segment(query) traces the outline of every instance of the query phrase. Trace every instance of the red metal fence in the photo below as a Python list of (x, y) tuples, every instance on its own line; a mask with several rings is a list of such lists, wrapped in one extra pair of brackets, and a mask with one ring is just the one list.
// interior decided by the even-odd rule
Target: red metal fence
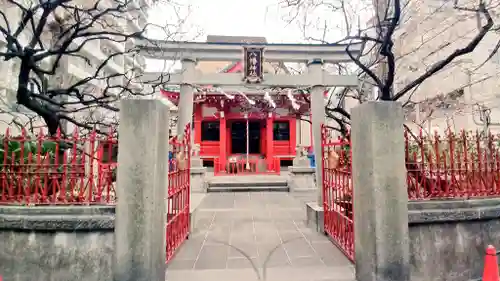
[(459, 135), (452, 132), (442, 135), (425, 135), (421, 130), (417, 135), (405, 131), (406, 151), (407, 183), (409, 199), (416, 200), (446, 198), (465, 198), (496, 196), (500, 196), (500, 139), (499, 135), (475, 133), (462, 131)]
[(322, 175), (323, 187), (324, 226), (326, 234), (330, 236), (338, 248), (352, 261), (354, 260), (354, 233), (352, 189), (351, 164), (351, 153), (349, 140), (338, 138), (334, 138), (328, 128), (324, 126), (322, 128), (322, 159), (323, 171)]
[(273, 158), (272, 165), (268, 167), (266, 158), (262, 158), (254, 157), (256, 158), (249, 157), (247, 162), (246, 156), (238, 157), (234, 156), (227, 159), (225, 164), (220, 163), (220, 159), (215, 157), (214, 164), (214, 175), (238, 175), (261, 174), (280, 174), (280, 159), (276, 157)]
[[(117, 166), (118, 140), (111, 134), (107, 136), (101, 136), (94, 132), (85, 137), (81, 136), (77, 130), (71, 137), (66, 137), (59, 133), (55, 136), (47, 136), (42, 131), (36, 136), (29, 136), (24, 130), (20, 135), (14, 136), (7, 130), (4, 136), (1, 136), (2, 146), (0, 153), (0, 204), (25, 205), (41, 205), (116, 204), (115, 187)], [(167, 235), (166, 239), (167, 249), (167, 261), (171, 259), (176, 250), (187, 237), (189, 230), (190, 155), (190, 128), (188, 124), (184, 133), (183, 139), (179, 140), (175, 137), (170, 140), (170, 147), (173, 157), (169, 160), (167, 210)]]
[(189, 233), (190, 227), (190, 170), (191, 142), (190, 140), (191, 128), (189, 123), (185, 128), (182, 140), (175, 137), (170, 140), (170, 144), (172, 156), (169, 162), (169, 169), (168, 176), (169, 180), (167, 204), (167, 225), (166, 250), (167, 254), (166, 258), (167, 262), (173, 257), (175, 252), (186, 239)]
[[(493, 197), (500, 196), (500, 135), (486, 134), (468, 132), (454, 133), (426, 135), (421, 130), (417, 135), (405, 130), (405, 141), (408, 199), (410, 200), (451, 199), (456, 198), (465, 199), (477, 197)], [(332, 132), (324, 125), (322, 129), (323, 189), (324, 223), (325, 231), (350, 260), (354, 260), (353, 202), (352, 197), (353, 187), (351, 175), (351, 153), (350, 140), (332, 137)]]
[(114, 181), (116, 166), (112, 158), (114, 153), (106, 153), (106, 149), (113, 150), (117, 141), (111, 135), (104, 137), (98, 135), (94, 132), (87, 137), (81, 137), (77, 130), (71, 137), (65, 137), (59, 133), (55, 136), (46, 136), (42, 129), (36, 137), (30, 136), (24, 131), (19, 135), (13, 137), (7, 129), (5, 135), (1, 136), (2, 148), (0, 152), (0, 203), (21, 205), (52, 204), (114, 204), (115, 197)]

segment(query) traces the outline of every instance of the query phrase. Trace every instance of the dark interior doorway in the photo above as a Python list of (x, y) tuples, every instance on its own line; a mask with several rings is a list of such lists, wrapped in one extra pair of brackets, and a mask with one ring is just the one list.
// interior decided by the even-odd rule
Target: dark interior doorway
[[(246, 121), (235, 121), (231, 123), (231, 154), (247, 154), (247, 148)], [(259, 121), (249, 121), (249, 154), (260, 154), (261, 152), (260, 142), (261, 124)]]

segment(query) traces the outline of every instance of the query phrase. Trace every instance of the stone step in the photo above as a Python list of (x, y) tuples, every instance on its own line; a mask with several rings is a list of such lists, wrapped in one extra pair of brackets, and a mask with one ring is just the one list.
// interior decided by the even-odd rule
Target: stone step
[(248, 186), (261, 187), (267, 187), (265, 186), (273, 187), (288, 186), (288, 183), (286, 179), (281, 179), (283, 180), (279, 180), (257, 181), (236, 181), (238, 180), (230, 181), (208, 181), (208, 187), (244, 187)]
[(207, 192), (258, 192), (265, 191), (284, 192), (288, 192), (289, 188), (287, 184), (277, 183), (253, 183), (237, 184), (233, 183), (231, 184), (213, 184), (208, 186)]
[(214, 176), (207, 181), (207, 192), (233, 192), (270, 191), (281, 191), (285, 192), (289, 191), (288, 181), (288, 177), (284, 175), (247, 175), (243, 176)]
[(252, 176), (248, 175), (243, 176), (215, 176), (208, 179), (208, 185), (235, 185), (237, 186), (245, 184), (252, 184), (263, 185), (267, 184), (272, 185), (286, 185), (287, 183), (288, 177), (284, 175), (254, 175)]

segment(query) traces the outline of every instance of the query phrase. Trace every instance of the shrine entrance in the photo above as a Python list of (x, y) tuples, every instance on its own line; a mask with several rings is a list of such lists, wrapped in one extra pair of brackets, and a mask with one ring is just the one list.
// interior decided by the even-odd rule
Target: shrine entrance
[[(280, 175), (280, 161), (302, 156), (296, 154), (296, 147), (302, 145), (302, 138), (296, 138), (298, 118), (310, 115), (312, 145), (315, 159), (316, 195), (317, 206), (323, 206), (324, 200), (323, 162), (321, 124), (325, 121), (325, 96), (332, 97), (335, 87), (358, 87), (358, 75), (337, 75), (330, 73), (325, 65), (352, 61), (352, 57), (359, 57), (362, 52), (363, 44), (340, 45), (336, 44), (313, 45), (299, 44), (270, 44), (177, 42), (161, 41), (154, 42), (142, 41), (140, 47), (143, 55), (155, 59), (181, 61), (182, 70), (169, 74), (162, 96), (167, 98), (178, 108), (177, 119), (178, 134), (186, 136), (186, 141), (200, 146), (200, 154), (189, 159), (188, 163), (198, 163), (203, 161), (192, 161), (210, 159), (214, 164), (214, 175), (220, 175), (220, 189), (207, 196), (213, 197), (203, 201), (210, 212), (198, 212), (211, 216), (203, 219), (211, 222), (205, 230), (195, 223), (195, 229), (201, 229), (205, 240), (221, 241), (228, 238), (236, 246), (236, 237), (242, 237), (248, 251), (233, 246), (237, 251), (228, 253), (227, 243), (220, 249), (210, 245), (205, 248), (205, 243), (196, 243), (203, 248), (195, 250), (188, 266), (195, 270), (183, 270), (176, 278), (193, 279), (187, 272), (198, 273), (198, 278), (207, 276), (197, 270), (230, 268), (229, 256), (235, 253), (241, 262), (252, 264), (252, 269), (259, 269), (254, 260), (266, 261), (262, 265), (264, 276), (257, 279), (265, 280), (265, 267), (272, 257), (283, 257), (281, 272), (288, 271), (291, 267), (303, 265), (306, 257), (317, 262), (317, 267), (307, 271), (307, 280), (319, 280), (322, 276), (336, 274), (338, 267), (325, 275), (323, 258), (316, 255), (327, 246), (334, 249), (324, 235), (314, 238), (325, 242), (311, 250), (314, 241), (305, 241), (311, 234), (305, 235), (296, 222), (306, 218), (300, 201), (283, 192), (274, 192), (285, 190), (268, 181), (268, 175)], [(223, 71), (215, 73), (200, 70), (197, 65), (207, 62), (240, 62), (240, 72)], [(281, 66), (287, 63), (301, 63), (308, 69), (300, 74), (293, 75)], [(145, 81), (154, 81), (163, 76), (163, 72), (147, 72), (142, 76)], [(270, 249), (260, 249), (256, 239), (270, 243)], [(270, 276), (277, 280), (289, 277), (294, 274), (273, 275), (270, 268)], [(216, 226), (239, 225), (231, 230), (216, 229)], [(192, 136), (183, 130), (187, 125), (190, 129), (192, 124), (194, 138), (187, 141)], [(251, 236), (234, 235), (229, 232), (239, 230)], [(350, 232), (343, 230), (343, 239), (351, 239)], [(237, 181), (232, 175), (250, 175)], [(186, 176), (189, 186), (195, 182), (193, 177)], [(226, 215), (236, 210), (245, 216)], [(260, 187), (272, 188), (273, 192), (262, 192)], [(189, 220), (191, 216), (182, 216), (182, 222)], [(272, 181), (278, 178), (280, 186), (283, 177), (273, 177)], [(302, 219), (298, 218), (295, 212), (302, 212)], [(239, 192), (227, 191), (235, 186)], [(214, 214), (214, 210), (221, 210), (221, 215)], [(288, 192), (288, 181), (284, 180), (285, 187)], [(274, 250), (284, 250), (281, 256)], [(172, 277), (173, 269), (168, 280), (178, 280)], [(311, 272), (318, 272), (317, 277), (311, 276)], [(290, 236), (290, 228), (297, 233)], [(178, 88), (167, 90), (167, 85)], [(195, 238), (188, 241), (196, 242), (201, 240)], [(255, 256), (248, 252), (255, 249)], [(254, 174), (266, 174), (260, 178)], [(190, 196), (182, 197), (189, 202)], [(260, 191), (252, 193), (241, 190)], [(202, 130), (211, 133), (202, 135)], [(284, 220), (279, 225), (276, 219)], [(298, 239), (289, 239), (296, 234)], [(243, 260), (242, 253), (249, 259)], [(338, 227), (348, 227), (348, 223)], [(225, 237), (216, 237), (216, 233)], [(346, 272), (352, 274), (349, 267)]]
[[(237, 166), (237, 174), (260, 173), (268, 173), (280, 174), (280, 161), (290, 161), (297, 156), (297, 146), (303, 146), (302, 139), (297, 137), (298, 118), (311, 115), (310, 138), (309, 142), (314, 149), (316, 168), (316, 182), (321, 183), (321, 125), (324, 121), (325, 95), (332, 94), (328, 88), (358, 86), (358, 77), (354, 75), (336, 75), (325, 72), (324, 64), (346, 62), (361, 54), (362, 44), (338, 45), (307, 45), (303, 44), (235, 43), (225, 44), (190, 42), (175, 42), (163, 41), (153, 45), (148, 43), (140, 47), (144, 55), (155, 59), (176, 60), (181, 62), (183, 68), (177, 73), (171, 73), (160, 94), (178, 107), (177, 128), (184, 128), (186, 124), (193, 123), (194, 137), (192, 142), (201, 148), (196, 162), (213, 161), (214, 175), (227, 175), (232, 166)], [(233, 64), (217, 73), (203, 71), (196, 66), (205, 62), (233, 62)], [(305, 63), (308, 70), (301, 74), (292, 75), (284, 63)], [(153, 81), (164, 73), (147, 72), (143, 75), (144, 79)], [(202, 135), (203, 125), (210, 123), (213, 134), (208, 138)], [(244, 125), (248, 126), (247, 133), (243, 132)], [(248, 159), (251, 154), (256, 159)], [(237, 153), (240, 157), (231, 157)], [(172, 89), (168, 89), (167, 85), (171, 85)], [(263, 123), (253, 122), (258, 120)]]
[(250, 121), (246, 122), (245, 120), (236, 120), (231, 122), (230, 123), (230, 134), (231, 138), (230, 153), (231, 155), (236, 154), (244, 154), (261, 155), (261, 121)]
[[(183, 128), (188, 124), (193, 124), (194, 136), (192, 143), (199, 145), (200, 153), (195, 160), (211, 160), (214, 164), (214, 174), (228, 174), (231, 167), (237, 164), (239, 173), (280, 173), (280, 161), (292, 159), (297, 156), (296, 146), (302, 146), (302, 138), (298, 139), (296, 133), (297, 118), (310, 115), (310, 133), (316, 166), (316, 182), (322, 185), (321, 126), (325, 119), (324, 107), (326, 95), (332, 95), (335, 87), (358, 87), (358, 75), (337, 75), (329, 73), (325, 65), (352, 61), (352, 57), (360, 57), (363, 44), (320, 44), (316, 45), (296, 44), (243, 43), (183, 42), (159, 41), (154, 43), (143, 41), (139, 47), (143, 55), (154, 59), (179, 61), (182, 66), (179, 72), (169, 74), (169, 78), (161, 95), (178, 107), (177, 122), (178, 133), (182, 134)], [(196, 66), (205, 62), (234, 62), (235, 64), (216, 73), (203, 71)], [(236, 152), (255, 152), (264, 156), (263, 159), (257, 159), (253, 169), (248, 157), (241, 163), (229, 154)], [(286, 63), (302, 63), (308, 69), (300, 74), (292, 74), (286, 67)], [(142, 76), (145, 80), (154, 81), (163, 76), (164, 72), (147, 72)], [(202, 137), (202, 126), (210, 122), (213, 133), (209, 139)], [(243, 121), (255, 124), (246, 136), (242, 130)], [(255, 120), (263, 120), (261, 131)], [(168, 85), (178, 90), (166, 90)], [(318, 192), (318, 198), (322, 198), (322, 193)], [(248, 138), (246, 144), (241, 140)], [(232, 121), (241, 122), (231, 125)]]

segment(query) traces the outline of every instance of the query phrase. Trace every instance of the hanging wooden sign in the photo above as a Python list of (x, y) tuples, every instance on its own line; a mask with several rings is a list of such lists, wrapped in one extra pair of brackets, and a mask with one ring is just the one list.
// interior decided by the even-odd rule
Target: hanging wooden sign
[(263, 65), (264, 57), (263, 55), (264, 51), (264, 47), (244, 47), (244, 66), (243, 70), (244, 78), (243, 80), (247, 83), (253, 83), (251, 84), (261, 83), (263, 80)]
[(328, 167), (326, 167), (330, 169), (334, 169), (338, 168), (339, 164), (340, 157), (336, 151), (332, 150), (328, 152)]
[(189, 167), (188, 158), (184, 152), (185, 151), (180, 151), (176, 156), (176, 158), (178, 170), (182, 171), (188, 169)]

